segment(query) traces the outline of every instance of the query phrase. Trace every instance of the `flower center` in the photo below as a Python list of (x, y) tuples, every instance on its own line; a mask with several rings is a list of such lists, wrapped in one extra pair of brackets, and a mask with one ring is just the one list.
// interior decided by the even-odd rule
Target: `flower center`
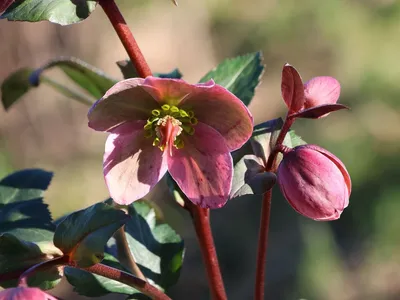
[(178, 149), (183, 148), (184, 144), (183, 140), (180, 138), (182, 133), (193, 135), (195, 130), (194, 127), (198, 121), (194, 116), (194, 112), (190, 111), (186, 112), (186, 111), (175, 106), (171, 106), (165, 103), (160, 109), (156, 109), (152, 111), (152, 116), (147, 120), (147, 124), (144, 126), (145, 132), (145, 136), (149, 138), (153, 138), (153, 146), (158, 146), (163, 152), (166, 148), (172, 156), (172, 146)]

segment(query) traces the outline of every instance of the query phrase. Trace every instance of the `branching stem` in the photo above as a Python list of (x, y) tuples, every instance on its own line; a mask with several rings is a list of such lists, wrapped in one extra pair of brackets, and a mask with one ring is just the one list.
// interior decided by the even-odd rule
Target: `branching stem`
[[(256, 300), (264, 300), (265, 288), (265, 266), (267, 257), (268, 239), (269, 228), (270, 220), (271, 202), (272, 194), (272, 189), (271, 189), (265, 193), (262, 204), (259, 232), (258, 247), (257, 253), (256, 270), (255, 290), (254, 299)], [(266, 166), (266, 172), (275, 171), (275, 162), (278, 152), (275, 146), (281, 145), (283, 142), (285, 137), (293, 123), (295, 119), (287, 116), (278, 137), (274, 147), (269, 156)]]

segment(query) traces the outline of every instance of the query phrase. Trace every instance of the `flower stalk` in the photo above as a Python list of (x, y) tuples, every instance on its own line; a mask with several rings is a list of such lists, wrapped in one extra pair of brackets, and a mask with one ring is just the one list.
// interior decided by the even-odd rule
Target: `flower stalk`
[(114, 237), (116, 241), (117, 251), (117, 253), (118, 257), (123, 264), (127, 266), (128, 270), (134, 275), (139, 278), (146, 281), (146, 278), (138, 266), (129, 247), (128, 240), (127, 242), (125, 231), (125, 226), (123, 226), (115, 232)]
[(126, 22), (114, 0), (99, 0), (99, 4), (103, 9), (113, 26), (115, 30), (127, 52), (129, 57), (135, 68), (137, 72), (139, 77), (145, 78), (152, 75), (151, 71), (136, 41)]
[(203, 258), (206, 269), (211, 295), (213, 300), (226, 300), (227, 298), (221, 273), (216, 252), (213, 238), (210, 225), (209, 209), (202, 208), (186, 200), (185, 203), (185, 208), (190, 212), (193, 222)]
[[(266, 275), (265, 268), (267, 256), (268, 240), (269, 227), (270, 221), (270, 217), (272, 193), (272, 189), (271, 189), (265, 193), (262, 204), (260, 223), (259, 230), (259, 237), (258, 242), (256, 272), (255, 289), (254, 300), (263, 300), (265, 292), (265, 279)], [(266, 172), (272, 172), (275, 168), (275, 162), (277, 155), (279, 152), (278, 148), (282, 144), (284, 140), (286, 135), (290, 129), (293, 124), (295, 119), (290, 117), (287, 115), (284, 123), (276, 141), (275, 146), (271, 152), (268, 158), (266, 166)]]

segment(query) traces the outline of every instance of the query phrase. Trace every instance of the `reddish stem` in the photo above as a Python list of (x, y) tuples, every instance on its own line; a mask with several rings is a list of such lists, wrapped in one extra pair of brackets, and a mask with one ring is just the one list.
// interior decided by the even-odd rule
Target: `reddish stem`
[(108, 17), (120, 39), (126, 50), (139, 76), (143, 78), (153, 75), (135, 39), (119, 9), (114, 0), (99, 0), (99, 3)]
[(172, 300), (168, 296), (146, 281), (136, 277), (130, 274), (120, 270), (101, 264), (97, 264), (87, 268), (82, 268), (91, 273), (99, 275), (116, 281), (121, 282), (134, 288), (153, 299), (162, 300)]
[(18, 286), (27, 287), (28, 287), (28, 278), (33, 274), (36, 272), (58, 266), (65, 265), (69, 259), (65, 256), (60, 256), (62, 257), (57, 257), (53, 259), (42, 262), (31, 267), (22, 273), (19, 277)]
[[(272, 192), (271, 188), (264, 196), (262, 205), (260, 222), (259, 231), (259, 235), (257, 255), (255, 289), (254, 300), (264, 300), (265, 286), (265, 269), (267, 254), (268, 242), (268, 238), (270, 219), (271, 204)], [(266, 166), (266, 172), (272, 172), (275, 168), (275, 162), (278, 152), (276, 147), (282, 144), (286, 135), (290, 129), (295, 119), (287, 116), (286, 117), (285, 121), (276, 141), (274, 149), (270, 152)]]
[(268, 242), (269, 224), (271, 207), (272, 189), (269, 189), (264, 195), (262, 206), (259, 233), (259, 238), (258, 243), (257, 262), (255, 294), (255, 300), (264, 300), (265, 282), (265, 268), (267, 253)]
[(213, 238), (210, 225), (209, 209), (205, 209), (195, 205), (189, 201), (185, 201), (185, 206), (191, 214), (203, 258), (204, 263), (206, 268), (209, 285), (211, 292), (212, 299), (217, 300), (226, 300), (227, 298), (216, 252)]

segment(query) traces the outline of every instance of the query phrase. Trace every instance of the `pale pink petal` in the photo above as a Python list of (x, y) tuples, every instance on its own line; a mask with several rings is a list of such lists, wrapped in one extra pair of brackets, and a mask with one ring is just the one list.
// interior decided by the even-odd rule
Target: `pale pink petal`
[(221, 135), (216, 130), (204, 124), (198, 122), (194, 136), (183, 135), (184, 147), (181, 149), (173, 149), (172, 156), (168, 156), (168, 171), (186, 196), (195, 204), (205, 208), (218, 208), (223, 206), (228, 199), (231, 188), (233, 171), (232, 158), (226, 145)]
[(158, 182), (163, 176), (167, 170), (166, 158), (163, 152), (158, 148), (152, 145), (153, 140), (150, 138), (145, 138), (143, 128), (145, 121), (137, 121), (123, 124), (121, 127), (114, 129), (114, 133), (120, 131), (123, 134), (113, 133), (108, 137), (105, 148), (103, 167), (104, 174), (110, 195), (118, 204), (125, 205), (129, 204), (136, 200), (141, 198), (147, 194)]
[(288, 108), (290, 113), (295, 113), (299, 111), (303, 107), (305, 99), (304, 98), (304, 89), (302, 80), (300, 75), (296, 69), (292, 66), (286, 63), (282, 71), (281, 89), (282, 97)]
[(335, 78), (327, 76), (317, 77), (313, 78), (304, 84), (304, 89), (306, 101), (305, 100), (304, 107), (305, 109), (325, 104), (332, 104), (336, 103), (339, 97), (340, 93), (340, 84)]
[(0, 300), (25, 300), (29, 299), (36, 300), (56, 300), (56, 298), (44, 292), (38, 288), (25, 287), (19, 286), (20, 287), (10, 288), (0, 291)]
[(192, 85), (180, 79), (173, 79), (152, 77), (150, 76), (145, 79), (143, 83), (143, 88), (147, 90), (161, 105), (163, 104), (178, 105), (181, 101), (195, 90), (195, 85)]
[(351, 179), (349, 174), (343, 162), (337, 157), (333, 154), (321, 147), (316, 145), (308, 145), (308, 147), (317, 151), (329, 158), (339, 169), (343, 176), (347, 189), (347, 196), (344, 208), (348, 206), (349, 202), (349, 198), (351, 193), (352, 187)]
[(196, 85), (192, 94), (183, 100), (180, 107), (188, 111), (192, 110), (199, 121), (210, 126), (218, 131), (224, 139), (230, 151), (240, 148), (251, 136), (253, 129), (253, 119), (251, 114), (242, 101), (229, 91), (223, 87), (210, 81), (205, 85)]
[(159, 104), (141, 85), (145, 79), (139, 78), (133, 78), (125, 80), (119, 82), (109, 89), (105, 95), (93, 105), (88, 114), (89, 124), (88, 122), (89, 127), (99, 131), (106, 131), (127, 121), (144, 120), (148, 119), (151, 115), (151, 110), (159, 108)]

